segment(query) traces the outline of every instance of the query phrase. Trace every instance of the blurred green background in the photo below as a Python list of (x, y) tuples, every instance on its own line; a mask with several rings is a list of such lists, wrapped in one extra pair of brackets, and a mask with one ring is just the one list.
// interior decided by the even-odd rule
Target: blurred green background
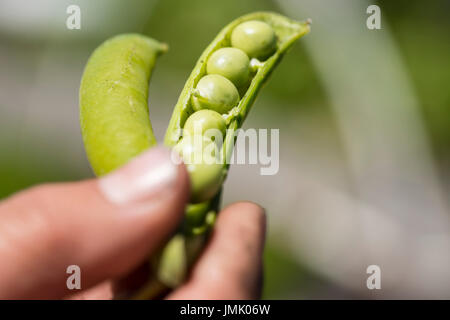
[[(93, 49), (111, 35), (124, 32), (141, 32), (169, 44), (170, 50), (158, 62), (150, 87), (150, 113), (157, 137), (161, 141), (173, 107), (190, 72), (201, 52), (226, 23), (245, 13), (262, 10), (272, 10), (300, 19), (313, 18), (312, 33), (297, 43), (280, 65), (258, 98), (245, 127), (280, 128), (281, 138), (280, 175), (273, 177), (258, 177), (258, 168), (233, 168), (225, 189), (224, 204), (243, 198), (259, 202), (269, 211), (269, 233), (265, 255), (265, 274), (264, 299), (378, 297), (364, 289), (364, 284), (347, 284), (348, 278), (329, 271), (322, 260), (310, 263), (311, 254), (303, 254), (310, 249), (314, 253), (317, 238), (303, 239), (301, 247), (290, 235), (296, 223), (302, 224), (302, 210), (292, 206), (313, 188), (298, 183), (307, 172), (307, 180), (327, 185), (355, 196), (352, 186), (352, 164), (340, 126), (339, 110), (333, 107), (333, 90), (327, 89), (326, 73), (320, 71), (320, 60), (315, 60), (315, 39), (320, 39), (321, 22), (328, 14), (337, 18), (341, 14), (329, 0), (313, 5), (308, 1), (233, 0), (223, 1), (196, 0), (184, 1), (169, 0), (159, 1), (38, 1), (21, 5), (21, 1), (0, 0), (0, 199), (37, 183), (76, 180), (93, 176), (85, 157), (78, 125), (78, 87), (84, 65)], [(361, 20), (353, 37), (353, 25), (347, 29), (336, 28), (332, 36), (338, 48), (343, 29), (351, 41), (351, 49), (357, 56), (363, 45), (357, 38), (361, 34), (368, 41), (379, 41), (373, 34), (378, 33), (380, 37), (388, 36), (403, 66), (404, 73), (413, 93), (419, 119), (423, 123), (426, 142), (441, 194), (448, 200), (450, 147), (450, 22), (448, 1), (376, 1), (382, 11), (382, 30), (369, 31), (365, 26), (365, 2), (341, 1), (343, 13), (353, 9)], [(80, 4), (82, 30), (67, 30), (65, 26), (65, 8), (70, 4)], [(394, 284), (391, 296), (408, 297), (402, 284)], [(384, 64), (383, 46), (379, 52), (372, 52), (371, 61)], [(326, 61), (338, 55), (337, 51), (322, 52)], [(346, 72), (335, 76), (345, 82)], [(363, 267), (357, 279), (366, 277)], [(370, 81), (377, 81), (372, 74), (366, 74)], [(445, 289), (435, 291), (439, 294), (449, 294)], [(414, 158), (415, 154), (407, 154), (406, 159)], [(243, 173), (248, 182), (241, 183)], [(375, 95), (386, 96), (382, 90)], [(371, 90), (369, 84), (361, 90)]]

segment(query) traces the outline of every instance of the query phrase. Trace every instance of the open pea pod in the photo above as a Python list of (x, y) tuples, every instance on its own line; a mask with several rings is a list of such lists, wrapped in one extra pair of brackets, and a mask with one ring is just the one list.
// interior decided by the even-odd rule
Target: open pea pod
[[(281, 15), (269, 12), (258, 12), (243, 16), (233, 21), (223, 29), (201, 55), (186, 83), (175, 107), (166, 133), (164, 143), (170, 147), (176, 146), (182, 138), (183, 128), (188, 118), (196, 111), (192, 101), (193, 97), (196, 93), (196, 88), (199, 82), (207, 73), (207, 63), (212, 54), (220, 49), (232, 46), (231, 39), (233, 30), (238, 26), (247, 21), (262, 21), (269, 25), (274, 31), (276, 38), (276, 44), (273, 52), (262, 60), (257, 60), (249, 84), (244, 89), (237, 105), (222, 116), (226, 122), (227, 132), (220, 151), (222, 155), (222, 176), (217, 179), (220, 184), (224, 181), (229, 167), (228, 163), (233, 151), (236, 130), (241, 127), (253, 104), (260, 89), (283, 56), (296, 40), (310, 31), (310, 22), (298, 22)], [(186, 218), (183, 225), (162, 252), (157, 264), (158, 276), (157, 282), (162, 283), (170, 287), (175, 287), (183, 281), (188, 271), (189, 265), (193, 263), (204, 245), (207, 238), (207, 234), (213, 224), (220, 205), (220, 189), (211, 200), (196, 204), (191, 204), (187, 207)], [(146, 298), (153, 294), (158, 286), (153, 282), (136, 297)]]

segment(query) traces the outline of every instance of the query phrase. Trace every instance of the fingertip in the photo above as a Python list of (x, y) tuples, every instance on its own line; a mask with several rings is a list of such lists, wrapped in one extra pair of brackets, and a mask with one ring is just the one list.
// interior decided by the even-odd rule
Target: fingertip
[(228, 205), (224, 208), (224, 210), (228, 208), (235, 208), (239, 207), (239, 210), (246, 210), (256, 212), (260, 211), (259, 212), (259, 214), (265, 214), (265, 210), (263, 207), (256, 203), (251, 201), (239, 201)]
[(246, 201), (240, 201), (226, 206), (219, 215), (216, 228), (229, 228), (233, 230), (239, 229), (237, 233), (242, 234), (247, 234), (251, 237), (264, 241), (266, 228), (266, 213), (264, 208), (254, 202)]

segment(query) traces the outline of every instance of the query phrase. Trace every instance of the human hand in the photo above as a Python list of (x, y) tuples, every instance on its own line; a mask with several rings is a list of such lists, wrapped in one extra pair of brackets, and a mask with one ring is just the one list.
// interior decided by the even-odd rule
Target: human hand
[[(70, 297), (81, 299), (108, 299), (118, 295), (116, 283), (145, 261), (170, 235), (181, 221), (186, 203), (189, 197), (189, 178), (183, 164), (175, 165), (170, 159), (170, 150), (157, 147), (138, 157), (122, 168), (103, 178), (77, 182), (42, 185), (17, 193), (0, 203), (0, 299), (54, 299)], [(265, 216), (262, 208), (248, 201), (230, 205), (220, 213), (207, 247), (193, 268), (187, 282), (169, 295), (170, 299), (246, 299), (259, 297), (261, 288), (262, 255), (265, 230)], [(67, 276), (66, 270), (69, 265), (78, 265), (81, 270), (81, 291), (69, 290), (66, 285)]]

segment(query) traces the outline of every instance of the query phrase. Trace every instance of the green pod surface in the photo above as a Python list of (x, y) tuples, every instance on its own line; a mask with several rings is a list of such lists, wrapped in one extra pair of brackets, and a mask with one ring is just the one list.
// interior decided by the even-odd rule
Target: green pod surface
[(101, 176), (121, 166), (138, 154), (156, 144), (149, 117), (147, 101), (150, 76), (157, 57), (167, 50), (167, 45), (160, 43), (153, 39), (139, 34), (124, 34), (112, 38), (106, 41), (95, 50), (89, 59), (83, 74), (79, 91), (81, 129), (86, 152), (90, 163), (96, 175)]

